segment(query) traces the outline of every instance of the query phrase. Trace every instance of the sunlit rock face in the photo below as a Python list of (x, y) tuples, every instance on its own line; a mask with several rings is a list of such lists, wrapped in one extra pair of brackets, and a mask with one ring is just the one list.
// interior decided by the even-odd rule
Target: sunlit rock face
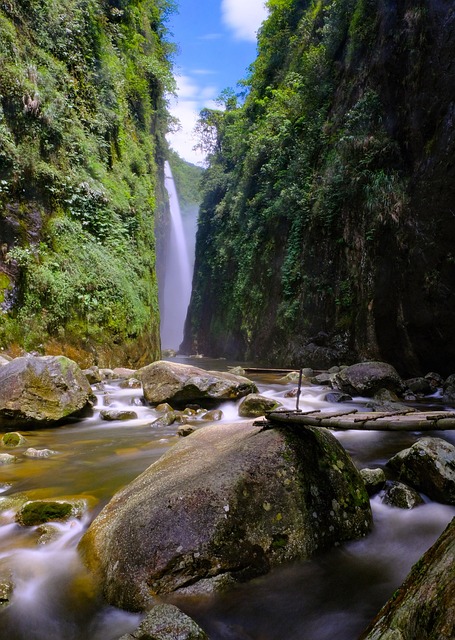
[(205, 355), (258, 359), (289, 366), (311, 366), (317, 369), (369, 359), (391, 362), (401, 375), (414, 376), (433, 370), (449, 376), (455, 359), (455, 283), (453, 192), (455, 177), (454, 152), (455, 17), (450, 2), (330, 2), (324, 1), (315, 6), (295, 1), (274, 8), (259, 36), (259, 53), (251, 79), (251, 91), (241, 112), (225, 117), (220, 154), (213, 158), (198, 227), (194, 288), (182, 351), (193, 354), (196, 346)]
[(17, 358), (0, 368), (0, 425), (7, 429), (19, 426), (40, 426), (57, 422), (81, 410), (89, 404), (92, 398), (92, 391), (86, 377), (76, 363), (63, 356), (55, 356), (33, 357), (29, 356)]
[(94, 521), (80, 543), (83, 558), (102, 584), (105, 596), (111, 604), (133, 610), (146, 610), (156, 596), (189, 589), (194, 592), (220, 589), (268, 572), (273, 565), (299, 558), (308, 558), (320, 551), (366, 534), (371, 524), (371, 511), (363, 480), (347, 454), (332, 434), (323, 429), (303, 428), (294, 433), (290, 428), (264, 430), (250, 422), (208, 426), (182, 440), (134, 481), (117, 494)]

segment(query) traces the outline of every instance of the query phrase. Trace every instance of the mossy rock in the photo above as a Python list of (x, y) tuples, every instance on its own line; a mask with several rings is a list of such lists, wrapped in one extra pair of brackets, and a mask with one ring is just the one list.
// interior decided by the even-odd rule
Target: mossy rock
[(74, 503), (63, 501), (30, 501), (23, 505), (17, 514), (16, 519), (18, 523), (24, 526), (37, 526), (45, 523), (59, 521), (65, 521), (72, 517), (81, 516), (82, 505), (78, 503)]
[(26, 440), (20, 433), (16, 432), (11, 432), (3, 435), (1, 439), (1, 446), (9, 448), (13, 448), (21, 446), (26, 444)]

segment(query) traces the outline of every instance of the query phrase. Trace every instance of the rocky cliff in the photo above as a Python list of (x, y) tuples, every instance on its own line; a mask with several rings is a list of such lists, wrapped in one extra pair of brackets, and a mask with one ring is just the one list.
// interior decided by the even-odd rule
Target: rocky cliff
[(271, 0), (271, 14), (259, 33), (258, 57), (248, 78), (249, 94), (241, 107), (231, 95), (223, 113), (205, 111), (199, 125), (210, 154), (210, 166), (204, 178), (204, 196), (198, 234), (194, 288), (182, 351), (255, 359), (290, 365), (324, 366), (368, 358), (390, 361), (403, 374), (415, 374), (433, 369), (450, 374), (455, 354), (455, 228), (454, 201), (455, 8), (449, 0), (405, 0), (399, 3), (388, 0)]
[(65, 353), (85, 365), (93, 362), (108, 365), (147, 362), (159, 355), (159, 318), (155, 269), (154, 214), (162, 215), (165, 209), (163, 173), (167, 119), (163, 94), (172, 84), (169, 59), (172, 48), (167, 41), (166, 19), (172, 3), (165, 0), (10, 0), (0, 6), (0, 345), (15, 355), (23, 349), (51, 353)]

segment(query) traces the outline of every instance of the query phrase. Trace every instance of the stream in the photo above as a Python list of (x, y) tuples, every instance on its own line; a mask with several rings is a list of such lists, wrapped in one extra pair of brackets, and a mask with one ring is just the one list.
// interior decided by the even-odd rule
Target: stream
[[(24, 447), (7, 451), (19, 457), (17, 464), (0, 466), (0, 580), (10, 577), (14, 585), (10, 606), (0, 607), (0, 640), (114, 640), (137, 627), (141, 617), (106, 605), (79, 559), (77, 545), (84, 531), (115, 492), (133, 479), (178, 441), (176, 424), (166, 427), (151, 427), (150, 423), (159, 416), (154, 409), (143, 405), (141, 389), (120, 389), (120, 381), (107, 381), (95, 392), (99, 399), (92, 416), (55, 428), (21, 431), (27, 441)], [(424, 497), (426, 503), (410, 511), (385, 506), (377, 496), (372, 501), (374, 526), (370, 536), (324, 554), (311, 561), (291, 563), (223, 595), (207, 598), (171, 599), (204, 628), (212, 640), (304, 640), (355, 640), (381, 607), (401, 583), (413, 564), (434, 542), (455, 514), (455, 507), (435, 503)], [(8, 500), (18, 494), (26, 494), (29, 499), (83, 498), (88, 506), (85, 517), (54, 526), (51, 537), (44, 528), (18, 526)], [(383, 466), (394, 453), (409, 446), (422, 435), (417, 432), (333, 432), (353, 458), (358, 468)], [(283, 397), (295, 384), (278, 382), (278, 377), (270, 374), (251, 375), (261, 393), (278, 398), (292, 409), (296, 400)], [(334, 406), (324, 401), (324, 387), (303, 387), (300, 399), (301, 410), (333, 410)], [(107, 422), (98, 417), (107, 393), (110, 397), (110, 408), (134, 408), (139, 418), (126, 422)], [(57, 453), (49, 458), (27, 458), (23, 454), (27, 447), (52, 449)], [(227, 361), (183, 360), (207, 369), (227, 369)], [(236, 403), (223, 403), (224, 422), (239, 420)], [(455, 444), (455, 432), (434, 432), (433, 436), (443, 438)], [(361, 405), (364, 399), (354, 399), (353, 405)]]

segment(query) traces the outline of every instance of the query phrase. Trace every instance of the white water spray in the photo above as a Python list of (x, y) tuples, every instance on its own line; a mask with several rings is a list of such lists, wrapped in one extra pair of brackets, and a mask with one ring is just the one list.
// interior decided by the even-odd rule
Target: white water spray
[(184, 324), (191, 294), (192, 274), (193, 267), (190, 258), (176, 189), (169, 163), (165, 161), (165, 185), (169, 198), (171, 221), (170, 238), (166, 261), (163, 295), (163, 303), (161, 311), (161, 345), (163, 349), (178, 349), (183, 338)]

